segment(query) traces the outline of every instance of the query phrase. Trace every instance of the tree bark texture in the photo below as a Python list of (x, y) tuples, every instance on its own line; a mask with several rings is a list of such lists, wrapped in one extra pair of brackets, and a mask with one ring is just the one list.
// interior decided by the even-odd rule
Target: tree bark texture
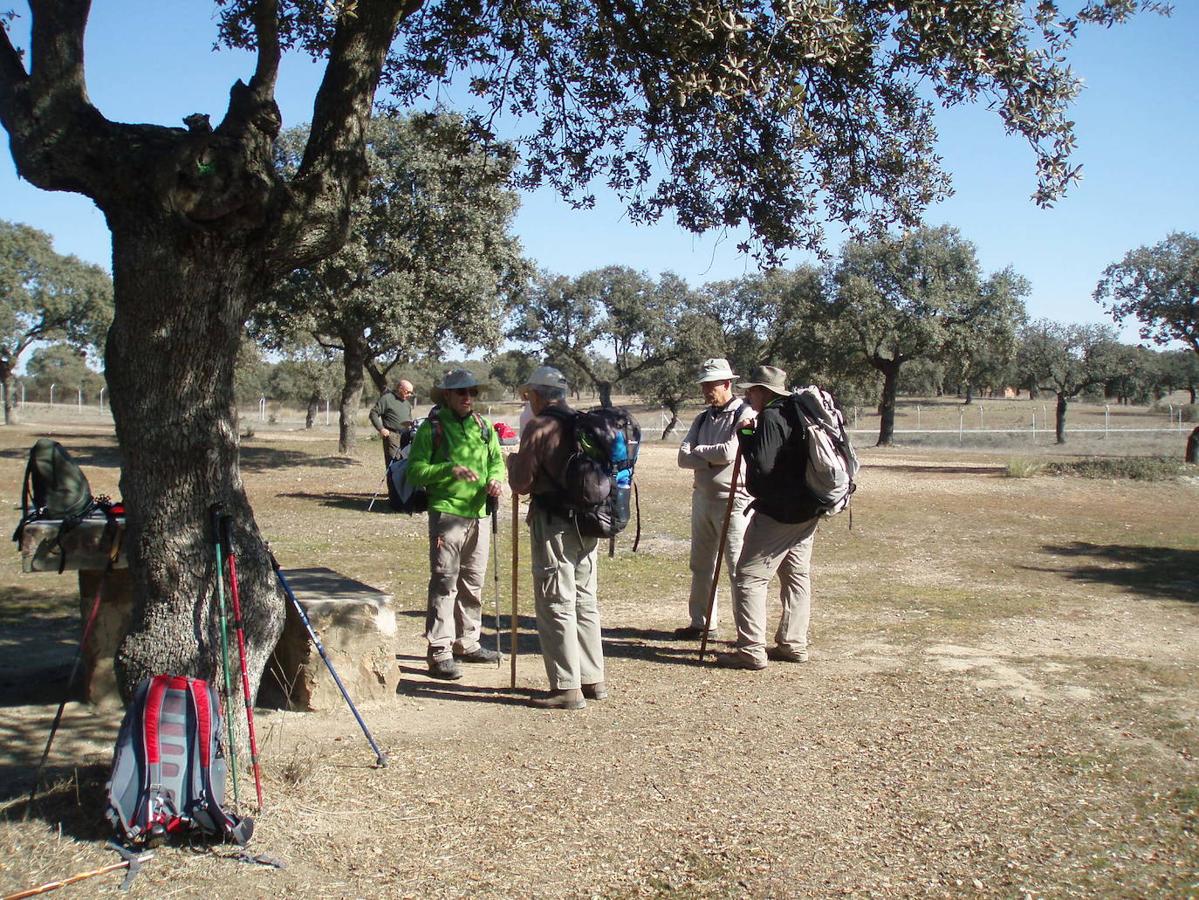
[(364, 366), (367, 360), (366, 350), (361, 341), (350, 335), (342, 335), (343, 347), (344, 383), (340, 397), (339, 414), (339, 453), (343, 455), (352, 455), (355, 449), (357, 440), (356, 417), (364, 387)]
[(305, 424), (306, 430), (310, 430), (313, 426), (318, 412), (318, 407), (320, 398), (314, 395), (309, 398), (306, 409)]
[(1068, 401), (1065, 395), (1058, 393), (1055, 414), (1056, 444), (1066, 444), (1066, 418)]
[(1197, 426), (1190, 435), (1187, 441), (1184, 459), (1185, 462), (1194, 464), (1199, 463), (1199, 426)]
[(6, 366), (0, 369), (0, 383), (3, 387), (4, 425), (11, 425), (15, 423), (15, 406), (14, 393), (15, 381), (11, 368)]
[(880, 419), (880, 429), (879, 436), (876, 446), (888, 446), (893, 445), (897, 391), (901, 363), (898, 361), (876, 360), (874, 364), (884, 375), (884, 383), (879, 407)]
[(219, 626), (213, 600), (216, 595), (215, 538), (209, 526), (209, 509), (215, 502), (231, 515), (251, 684), (256, 685), (283, 627), (284, 607), (240, 477), (238, 424), (233, 392), (233, 365), (248, 303), (262, 285), (261, 266), (250, 252), (233, 249), (202, 234), (178, 234), (169, 242), (157, 228), (125, 227), (114, 221), (114, 284), (119, 298), (107, 345), (106, 362), (114, 421), (124, 460), (120, 488), (129, 513), (126, 546), (135, 587), (133, 627), (119, 649), (115, 666), (124, 697), (142, 678), (166, 671), (220, 680)]

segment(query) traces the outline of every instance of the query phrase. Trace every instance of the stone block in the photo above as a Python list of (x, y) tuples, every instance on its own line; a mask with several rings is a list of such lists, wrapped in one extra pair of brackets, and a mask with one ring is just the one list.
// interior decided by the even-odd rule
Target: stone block
[[(304, 610), (354, 703), (394, 696), (400, 677), (395, 655), (396, 620), (391, 595), (322, 566), (284, 571), (284, 575)], [(307, 712), (343, 706), (344, 700), (290, 601), (284, 629), (260, 687), (259, 702)]]
[(114, 659), (120, 643), (129, 630), (133, 610), (132, 579), (128, 569), (122, 568), (106, 573), (98, 571), (80, 571), (78, 576), (81, 618), (84, 628), (93, 606), (97, 589), (101, 591), (100, 607), (81, 660), (82, 692), (84, 701), (103, 707), (120, 707), (122, 703), (115, 678)]

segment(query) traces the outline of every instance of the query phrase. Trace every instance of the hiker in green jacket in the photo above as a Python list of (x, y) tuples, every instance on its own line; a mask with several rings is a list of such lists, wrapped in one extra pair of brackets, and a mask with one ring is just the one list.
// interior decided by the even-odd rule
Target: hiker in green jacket
[(491, 425), (473, 409), (481, 385), (469, 371), (457, 370), (447, 373), (431, 394), (438, 406), (415, 432), (409, 454), (408, 478), (413, 485), (425, 488), (428, 498), (428, 522), (430, 565), (426, 630), (429, 676), (452, 681), (461, 677), (458, 661), (476, 663), (496, 662), (499, 652), (481, 646), (482, 593), (489, 553), (490, 531), (482, 522), (488, 515), (488, 498), (499, 498), (505, 468), (498, 439)]

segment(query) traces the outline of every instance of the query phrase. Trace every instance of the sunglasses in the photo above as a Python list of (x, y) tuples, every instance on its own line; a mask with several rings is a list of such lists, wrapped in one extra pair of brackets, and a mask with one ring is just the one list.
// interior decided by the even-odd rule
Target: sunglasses
[(478, 397), (479, 392), (478, 388), (458, 388), (456, 389), (449, 389), (449, 392), (462, 396)]

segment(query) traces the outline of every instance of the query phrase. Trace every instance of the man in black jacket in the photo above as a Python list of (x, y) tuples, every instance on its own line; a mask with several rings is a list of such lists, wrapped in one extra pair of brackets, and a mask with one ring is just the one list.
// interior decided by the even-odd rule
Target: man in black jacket
[[(734, 578), (732, 608), (737, 631), (736, 650), (716, 657), (718, 666), (756, 670), (767, 667), (767, 661), (806, 662), (810, 610), (810, 561), (818, 520), (818, 502), (806, 485), (805, 474), (808, 453), (806, 425), (789, 397), (785, 371), (772, 366), (757, 366), (752, 372), (749, 380), (738, 385), (758, 415), (756, 427), (738, 429), (748, 492), (754, 498), (749, 508), (756, 513), (746, 530)], [(781, 584), (782, 614), (773, 646), (766, 649), (766, 601), (769, 582), (777, 571)]]

